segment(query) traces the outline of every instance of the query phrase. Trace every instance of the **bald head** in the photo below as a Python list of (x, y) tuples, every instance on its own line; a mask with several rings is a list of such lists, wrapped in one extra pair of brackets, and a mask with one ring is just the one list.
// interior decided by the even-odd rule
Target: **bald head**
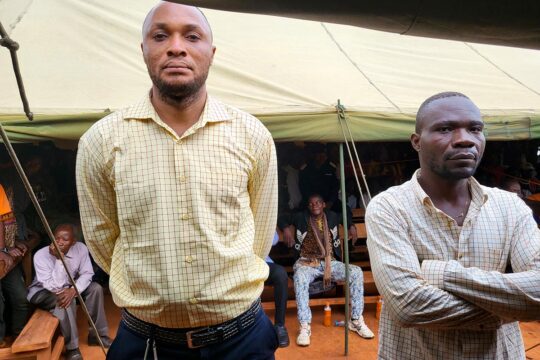
[(75, 228), (73, 224), (72, 224), (64, 223), (66, 224), (61, 224), (56, 227), (54, 233), (56, 234), (64, 231), (70, 233), (73, 237), (75, 234)]
[(146, 35), (150, 29), (155, 14), (157, 10), (170, 11), (196, 11), (201, 20), (203, 25), (208, 32), (212, 42), (213, 36), (211, 27), (206, 17), (202, 11), (197, 7), (190, 6), (174, 3), (167, 1), (161, 1), (157, 4), (149, 11), (144, 20), (142, 28), (142, 37), (144, 41)]

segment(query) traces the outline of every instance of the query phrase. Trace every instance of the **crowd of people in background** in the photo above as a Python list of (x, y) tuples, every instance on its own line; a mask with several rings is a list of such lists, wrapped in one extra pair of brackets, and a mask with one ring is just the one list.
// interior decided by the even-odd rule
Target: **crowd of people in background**
[[(341, 214), (340, 170), (338, 144), (328, 143), (276, 143), (279, 172), (279, 218), (282, 224), (308, 208), (310, 194), (319, 194), (327, 209)], [(38, 199), (53, 229), (62, 224), (72, 224), (72, 234), (77, 242), (84, 242), (80, 226), (75, 186), (75, 164), (76, 150), (62, 150), (49, 143), (40, 143), (39, 145), (21, 144), (16, 145), (21, 161)], [(478, 169), (476, 178), (483, 185), (500, 188), (516, 194), (533, 206), (540, 191), (540, 182), (537, 178), (538, 160), (538, 141), (521, 142), (490, 142), (485, 157)], [(11, 217), (1, 213), (6, 242), (1, 256), (22, 257), (26, 251), (35, 252), (40, 249), (49, 249), (50, 243), (42, 224), (7, 153), (3, 149), (0, 153), (0, 181), (11, 210)], [(418, 167), (418, 160), (409, 143), (363, 143), (357, 145), (371, 196), (408, 180)], [(4, 294), (0, 310), (0, 346), (9, 346), (9, 340), (20, 332), (29, 314), (31, 304), (54, 310), (54, 300), (37, 300), (31, 296), (26, 301), (27, 291), (21, 279), (23, 274), (21, 267), (17, 266), (0, 281)], [(344, 164), (346, 180), (346, 199), (347, 209), (364, 208), (369, 201), (367, 189), (358, 190), (353, 176), (352, 163), (347, 159)], [(275, 318), (278, 331), (282, 334), (280, 346), (288, 346), (288, 340), (283, 311)], [(107, 275), (91, 261), (92, 279), (107, 287)], [(309, 323), (309, 308), (299, 306), (300, 322)], [(309, 345), (309, 326), (303, 325), (305, 330), (299, 344)], [(78, 351), (77, 338), (70, 342), (70, 351)], [(25, 274), (27, 285), (32, 281), (33, 274)], [(286, 304), (286, 294), (280, 296), (280, 304)], [(363, 331), (365, 337), (371, 337), (368, 329)], [(105, 344), (110, 345), (110, 340), (105, 337)], [(287, 286), (281, 278), (281, 287)], [(46, 250), (47, 254), (55, 255), (52, 251)], [(72, 315), (63, 316), (72, 320)]]

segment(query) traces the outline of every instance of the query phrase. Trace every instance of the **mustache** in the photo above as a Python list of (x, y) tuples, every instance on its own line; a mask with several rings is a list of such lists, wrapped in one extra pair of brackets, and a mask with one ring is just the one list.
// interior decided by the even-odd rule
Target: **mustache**
[(459, 150), (451, 151), (445, 154), (445, 160), (470, 159), (473, 160), (477, 160), (478, 158), (478, 152), (472, 149), (461, 149), (463, 150)]
[(162, 66), (162, 69), (171, 68), (186, 68), (192, 70), (193, 67), (187, 62), (185, 61), (173, 60), (171, 60), (167, 62)]

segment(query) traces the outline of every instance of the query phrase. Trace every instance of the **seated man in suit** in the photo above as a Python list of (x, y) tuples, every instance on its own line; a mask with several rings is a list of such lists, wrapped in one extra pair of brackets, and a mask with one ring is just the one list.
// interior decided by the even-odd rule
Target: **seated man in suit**
[[(336, 213), (325, 210), (326, 204), (321, 195), (316, 194), (309, 196), (307, 210), (296, 214), (290, 219), (280, 219), (279, 227), (283, 230), (285, 242), (294, 247), (299, 257), (294, 266), (294, 281), (300, 330), (296, 343), (301, 346), (309, 346), (311, 331), (310, 325), (312, 316), (309, 306), (309, 285), (316, 279), (322, 276), (325, 287), (329, 286), (332, 281), (341, 281), (345, 279), (345, 264), (341, 261), (341, 246), (338, 234), (338, 227), (340, 220)], [(363, 321), (363, 272), (358, 266), (349, 265), (350, 275), (349, 284), (352, 304), (351, 321), (349, 325), (349, 329), (356, 332), (363, 338), (370, 339), (375, 336)], [(349, 221), (353, 244), (356, 240), (356, 227)], [(296, 237), (293, 236), (293, 225), (296, 229)]]
[(88, 250), (84, 244), (75, 240), (74, 227), (70, 224), (61, 224), (54, 230), (55, 239), (62, 253), (58, 254), (53, 245), (40, 249), (34, 256), (34, 264), (36, 275), (29, 288), (28, 299), (31, 303), (43, 309), (50, 311), (59, 319), (61, 331), (65, 339), (66, 349), (66, 360), (83, 359), (78, 347), (78, 336), (76, 316), (76, 292), (69, 282), (69, 278), (60, 260), (60, 256), (64, 258), (72, 276), (76, 283), (77, 289), (84, 299), (90, 315), (96, 326), (98, 334), (90, 327), (87, 345), (100, 345), (97, 336), (101, 337), (104, 346), (108, 348), (112, 342), (108, 335), (108, 326), (104, 308), (103, 289), (98, 283), (91, 281), (94, 274)]

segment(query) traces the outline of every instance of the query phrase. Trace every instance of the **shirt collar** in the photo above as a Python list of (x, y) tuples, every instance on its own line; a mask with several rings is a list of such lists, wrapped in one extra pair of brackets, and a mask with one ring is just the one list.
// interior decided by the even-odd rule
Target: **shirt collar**
[[(471, 205), (472, 205), (479, 209), (488, 199), (488, 194), (484, 190), (480, 184), (471, 176), (468, 180), (469, 188), (471, 192)], [(420, 169), (416, 170), (411, 179), (413, 190), (416, 196), (419, 200), (424, 206), (434, 206), (433, 202), (424, 190), (420, 185), (418, 181), (418, 176), (420, 172)]]
[[(163, 126), (165, 123), (160, 118), (150, 100), (150, 92), (142, 98), (139, 102), (127, 108), (124, 112), (123, 120), (146, 120), (150, 119)], [(224, 104), (208, 95), (203, 112), (199, 120), (193, 127), (199, 128), (204, 126), (209, 122), (219, 122), (232, 120), (232, 118), (227, 110), (226, 106)]]

